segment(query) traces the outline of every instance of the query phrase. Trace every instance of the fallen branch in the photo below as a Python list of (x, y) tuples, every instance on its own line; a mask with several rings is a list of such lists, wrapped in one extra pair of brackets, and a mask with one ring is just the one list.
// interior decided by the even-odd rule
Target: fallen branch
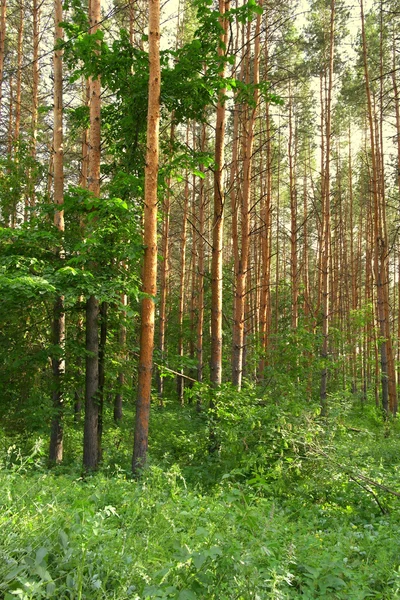
[(400, 493), (392, 489), (385, 485), (378, 482), (367, 477), (361, 473), (352, 471), (349, 467), (335, 460), (327, 454), (327, 453), (320, 449), (316, 448), (315, 450), (316, 454), (320, 454), (329, 460), (334, 463), (346, 473), (348, 474), (350, 478), (354, 480), (357, 479), (363, 481), (369, 485), (376, 487), (390, 494), (400, 498)]

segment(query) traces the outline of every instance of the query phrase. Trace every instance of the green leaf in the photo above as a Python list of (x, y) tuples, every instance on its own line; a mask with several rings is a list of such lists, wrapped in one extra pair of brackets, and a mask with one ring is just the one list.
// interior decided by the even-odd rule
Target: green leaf
[(56, 586), (54, 582), (49, 582), (46, 587), (46, 592), (47, 596), (50, 596), (54, 594), (56, 590)]
[(178, 600), (197, 600), (197, 596), (194, 592), (189, 589), (183, 589), (185, 590), (181, 590), (178, 596)]
[(42, 547), (38, 549), (36, 553), (35, 561), (37, 565), (40, 565), (45, 557), (47, 556), (48, 552), (48, 550), (44, 547)]
[(37, 565), (35, 570), (36, 570), (37, 575), (44, 581), (52, 582), (52, 578), (50, 574), (45, 568), (40, 565)]
[(208, 557), (206, 554), (198, 552), (199, 553), (195, 553), (192, 557), (193, 563), (198, 571), (199, 570), (200, 570), (206, 561)]
[(68, 547), (69, 543), (69, 539), (67, 534), (62, 530), (60, 530), (59, 533), (59, 540), (64, 549), (65, 549)]

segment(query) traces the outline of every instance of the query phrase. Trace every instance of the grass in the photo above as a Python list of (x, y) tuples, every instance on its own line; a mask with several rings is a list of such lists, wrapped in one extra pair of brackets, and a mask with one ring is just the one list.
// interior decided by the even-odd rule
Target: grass
[(360, 486), (359, 474), (399, 491), (396, 475), (400, 448), (397, 422), (384, 425), (374, 409), (351, 404), (347, 399), (333, 399), (330, 419), (321, 423), (311, 406), (307, 412), (293, 404), (284, 406), (257, 401), (257, 391), (248, 390), (235, 396), (226, 388), (218, 416), (219, 453), (208, 454), (208, 425), (204, 413), (199, 415), (193, 407), (182, 408), (171, 402), (162, 410), (152, 410), (151, 464), (139, 481), (128, 477), (132, 436), (128, 423), (120, 428), (109, 426), (105, 442), (105, 460), (101, 472), (83, 479), (80, 469), (80, 433), (69, 427), (66, 442), (69, 462), (48, 472), (40, 443), (20, 453), (17, 447), (9, 449), (5, 440), (0, 474), (0, 598), (9, 599), (155, 599), (261, 600), (266, 599), (400, 599), (400, 499), (372, 485)]

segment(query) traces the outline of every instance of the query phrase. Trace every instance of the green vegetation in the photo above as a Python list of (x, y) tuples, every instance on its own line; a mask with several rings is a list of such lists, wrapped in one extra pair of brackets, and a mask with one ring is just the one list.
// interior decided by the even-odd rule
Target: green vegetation
[(184, 408), (168, 401), (163, 409), (152, 408), (150, 465), (138, 481), (130, 478), (131, 417), (120, 427), (110, 424), (104, 440), (104, 462), (99, 474), (81, 477), (81, 435), (71, 422), (65, 440), (68, 461), (48, 472), (46, 461), (47, 446), (40, 441), (24, 437), (9, 447), (7, 438), (2, 435), (0, 578), (0, 596), (6, 600), (50, 598), (185, 599), (328, 599), (400, 598), (400, 525), (399, 498), (376, 484), (400, 492), (396, 477), (396, 464), (400, 449), (397, 422), (383, 424), (375, 410), (347, 397), (332, 397), (330, 418), (321, 421), (316, 404), (306, 408), (288, 398), (278, 401), (252, 387), (239, 393), (229, 386), (222, 389), (216, 410), (219, 451), (210, 454), (207, 416), (191, 403)]

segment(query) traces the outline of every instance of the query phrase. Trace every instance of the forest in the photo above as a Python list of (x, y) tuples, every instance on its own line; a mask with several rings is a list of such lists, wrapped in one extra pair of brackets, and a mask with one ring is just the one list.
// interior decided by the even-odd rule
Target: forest
[(397, 416), (400, 376), (400, 1), (391, 0), (149, 0), (0, 0), (0, 599), (231, 600), (400, 599), (400, 429)]

